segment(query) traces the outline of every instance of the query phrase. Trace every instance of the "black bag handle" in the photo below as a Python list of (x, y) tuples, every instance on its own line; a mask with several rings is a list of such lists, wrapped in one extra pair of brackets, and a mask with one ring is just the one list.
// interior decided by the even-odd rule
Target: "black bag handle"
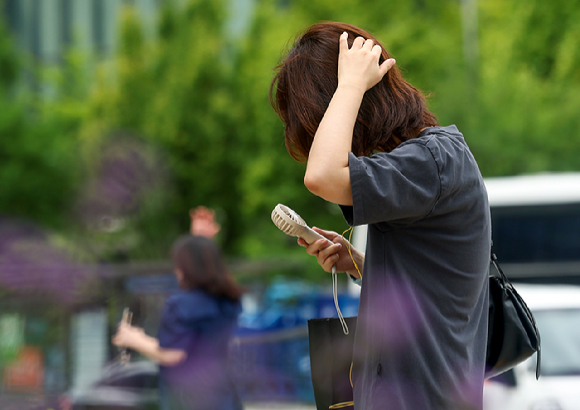
[(497, 257), (493, 251), (493, 242), (490, 252), (491, 263), (493, 264), (499, 274), (499, 278), (504, 286), (509, 289), (517, 295), (519, 299), (522, 303), (525, 308), (526, 315), (529, 319), (533, 326), (534, 332), (538, 340), (538, 345), (536, 367), (536, 379), (539, 379), (540, 375), (541, 365), (541, 344), (540, 333), (537, 327), (535, 319), (529, 308), (521, 296), (517, 292), (499, 265)]

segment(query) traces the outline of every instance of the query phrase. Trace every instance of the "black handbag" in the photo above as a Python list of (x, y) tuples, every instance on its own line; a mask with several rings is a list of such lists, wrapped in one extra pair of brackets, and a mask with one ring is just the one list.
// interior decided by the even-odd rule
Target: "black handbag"
[(309, 348), (312, 380), (315, 399), (317, 409), (353, 409), (353, 395), (351, 379), (353, 346), (357, 317), (348, 317), (344, 318), (349, 330), (346, 335), (340, 318), (325, 318), (308, 320)]
[(498, 275), (489, 275), (489, 314), (486, 365), (486, 378), (494, 377), (512, 368), (537, 353), (536, 370), (536, 379), (540, 377), (541, 363), (541, 341), (539, 331), (532, 313), (524, 301), (507, 278), (498, 264), (496, 255), (491, 251), (491, 261), (497, 271)]

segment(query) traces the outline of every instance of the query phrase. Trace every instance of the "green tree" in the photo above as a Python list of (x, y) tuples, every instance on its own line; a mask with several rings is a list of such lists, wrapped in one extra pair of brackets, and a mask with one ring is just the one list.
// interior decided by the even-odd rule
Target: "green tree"
[[(188, 211), (191, 207), (202, 204), (220, 209), (220, 215), (235, 215), (235, 210), (228, 199), (236, 196), (238, 165), (230, 160), (235, 144), (231, 131), (234, 126), (230, 109), (231, 94), (228, 88), (229, 76), (224, 54), (225, 44), (221, 28), (223, 24), (223, 5), (218, 1), (190, 1), (183, 9), (168, 3), (162, 11), (157, 42), (144, 42), (138, 16), (133, 8), (125, 9), (122, 17), (120, 49), (114, 63), (114, 74), (109, 73), (104, 66), (100, 68), (98, 85), (88, 99), (90, 110), (80, 132), (86, 162), (97, 179), (103, 169), (103, 157), (96, 154), (111, 144), (115, 145), (120, 134), (131, 134), (131, 139), (146, 151), (153, 152), (155, 158), (147, 160), (150, 172), (160, 177), (153, 186), (139, 193), (139, 205), (112, 215), (123, 219), (126, 223), (121, 231), (131, 230), (134, 234), (130, 246), (122, 251), (132, 258), (166, 258), (170, 241), (188, 228)], [(227, 244), (235, 234), (227, 229), (224, 233), (224, 239)]]
[(62, 210), (67, 208), (68, 199), (74, 191), (76, 179), (76, 169), (74, 157), (75, 141), (67, 131), (66, 126), (60, 119), (50, 116), (45, 116), (39, 106), (39, 96), (28, 92), (22, 85), (22, 77), (18, 74), (23, 67), (23, 61), (5, 27), (4, 21), (0, 19), (0, 136), (0, 210), (1, 214), (30, 218), (44, 225), (61, 228), (65, 224)]
[(490, 1), (480, 3), (481, 10), (479, 112), (473, 114), (477, 120), (473, 129), (469, 130), (474, 135), (472, 147), (478, 158), (484, 175), (507, 175), (548, 171), (564, 171), (579, 170), (580, 138), (577, 131), (580, 125), (580, 119), (577, 114), (580, 107), (580, 79), (576, 68), (580, 59), (577, 43), (580, 27), (577, 23), (580, 11), (577, 4), (564, 1), (544, 2), (534, 2), (523, 5), (517, 2)]

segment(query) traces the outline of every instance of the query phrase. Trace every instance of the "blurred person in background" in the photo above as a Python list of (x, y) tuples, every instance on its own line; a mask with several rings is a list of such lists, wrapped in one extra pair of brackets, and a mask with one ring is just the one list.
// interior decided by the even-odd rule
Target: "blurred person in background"
[(331, 242), (319, 240), (311, 244), (298, 240), (328, 273), (334, 265), (362, 285), (354, 346), (352, 375), (354, 408), (362, 410), (452, 410), (481, 409), (486, 353), (488, 306), (488, 275), (491, 241), (490, 213), (484, 183), (477, 164), (462, 135), (455, 126), (440, 127), (427, 108), (424, 95), (405, 80), (387, 51), (370, 33), (349, 24), (328, 22), (312, 25), (295, 42), (279, 66), (270, 91), (272, 104), (284, 123), (286, 147), (292, 157), (307, 164), (303, 183), (312, 193), (340, 206), (347, 223), (352, 226), (368, 224), (366, 253), (356, 250), (338, 233), (314, 228)]
[(130, 348), (160, 364), (160, 386), (161, 408), (165, 410), (235, 410), (243, 408), (228, 374), (228, 344), (234, 330), (241, 308), (240, 299), (243, 291), (227, 270), (218, 245), (211, 239), (219, 230), (219, 225), (215, 224), (213, 211), (201, 207), (189, 212), (192, 220), (190, 233), (176, 240), (172, 249), (174, 271), (181, 291), (167, 299), (162, 316), (157, 338), (146, 335), (142, 329), (121, 322), (112, 340), (116, 346)]

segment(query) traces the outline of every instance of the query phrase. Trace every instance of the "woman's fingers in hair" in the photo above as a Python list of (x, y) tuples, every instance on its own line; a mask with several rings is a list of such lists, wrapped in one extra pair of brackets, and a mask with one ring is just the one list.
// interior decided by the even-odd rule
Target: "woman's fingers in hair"
[[(359, 49), (366, 48), (369, 50), (373, 49), (374, 43), (373, 39), (366, 39), (358, 35), (354, 40), (350, 49), (358, 50)], [(349, 49), (348, 44), (348, 34), (345, 30), (340, 37), (340, 48), (346, 51)]]
[(340, 52), (344, 52), (348, 50), (349, 49), (348, 44), (348, 34), (346, 31), (342, 33), (339, 39), (339, 50)]
[(372, 39), (369, 39), (365, 40), (362, 48), (367, 49), (365, 50), (371, 51), (373, 49), (374, 45), (374, 41)]
[(386, 60), (379, 66), (379, 70), (382, 76), (383, 76), (396, 64), (396, 60), (392, 58), (390, 58)]
[(364, 38), (359, 36), (360, 37), (356, 37), (351, 48), (352, 49), (358, 49), (363, 48), (366, 42)]

